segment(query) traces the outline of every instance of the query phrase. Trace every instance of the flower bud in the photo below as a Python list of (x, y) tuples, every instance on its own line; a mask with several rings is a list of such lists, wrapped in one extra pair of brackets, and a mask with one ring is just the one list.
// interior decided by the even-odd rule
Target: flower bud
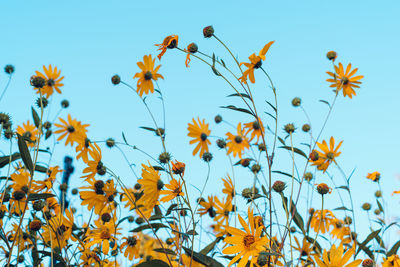
[(119, 75), (116, 75), (112, 76), (111, 80), (113, 85), (118, 85), (121, 81), (121, 80)]
[(301, 105), (301, 99), (298, 97), (296, 97), (292, 99), (292, 105), (295, 107), (297, 107)]
[(214, 32), (214, 30), (213, 26), (208, 26), (203, 29), (203, 34), (205, 38), (209, 38), (213, 36)]
[(324, 195), (330, 192), (331, 188), (326, 184), (325, 183), (321, 183), (317, 186), (317, 190), (319, 194)]
[(276, 181), (275, 181), (272, 187), (272, 188), (275, 192), (279, 193), (283, 192), (286, 187), (286, 183), (282, 181), (278, 181), (280, 180)]

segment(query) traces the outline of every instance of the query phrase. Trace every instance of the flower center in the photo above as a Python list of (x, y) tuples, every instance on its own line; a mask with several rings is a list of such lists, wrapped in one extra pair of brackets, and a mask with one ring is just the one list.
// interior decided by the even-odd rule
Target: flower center
[(147, 80), (151, 80), (153, 76), (151, 72), (149, 71), (147, 71), (144, 75), (144, 79)]
[(107, 240), (111, 238), (111, 235), (109, 231), (107, 230), (103, 230), (100, 234), (100, 238), (103, 239), (107, 239)]
[(202, 141), (205, 141), (207, 138), (208, 137), (207, 134), (203, 133), (201, 133), (200, 137)]
[(253, 124), (253, 129), (255, 130), (259, 130), (260, 129), (260, 125), (258, 121), (254, 121)]
[(164, 184), (160, 178), (157, 182), (157, 189), (160, 190), (164, 187)]
[(245, 247), (248, 248), (253, 244), (255, 243), (255, 239), (253, 235), (247, 234), (248, 235), (244, 236), (243, 241)]
[(327, 159), (329, 160), (333, 160), (334, 158), (335, 157), (333, 152), (328, 152), (326, 155)]
[(69, 125), (68, 124), (67, 130), (70, 134), (71, 133), (75, 132), (75, 128), (73, 126)]
[(32, 137), (32, 133), (29, 131), (27, 131), (23, 133), (23, 137), (30, 139)]
[(96, 168), (97, 172), (97, 174), (101, 175), (105, 175), (106, 171), (106, 167), (103, 165), (102, 161), (99, 161)]
[(235, 139), (234, 139), (237, 144), (240, 144), (243, 140), (243, 138), (242, 137), (238, 135), (239, 136), (235, 136)]
[(259, 60), (254, 66), (255, 69), (257, 69), (261, 67), (262, 65), (262, 60)]
[(47, 79), (47, 85), (50, 86), (54, 86), (55, 85), (55, 81), (53, 79), (49, 79), (48, 81)]
[(347, 85), (349, 83), (349, 79), (347, 77), (343, 77), (341, 80), (341, 82), (344, 84), (342, 85)]
[(129, 246), (135, 246), (137, 243), (137, 241), (135, 237), (128, 237), (127, 242)]

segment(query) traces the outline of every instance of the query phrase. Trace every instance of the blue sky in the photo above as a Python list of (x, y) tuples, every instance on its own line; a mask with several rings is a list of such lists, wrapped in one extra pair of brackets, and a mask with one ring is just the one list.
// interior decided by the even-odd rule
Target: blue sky
[[(138, 70), (136, 64), (146, 53), (156, 55), (155, 43), (160, 43), (166, 35), (179, 34), (179, 46), (183, 48), (191, 42), (196, 42), (202, 52), (218, 55), (234, 67), (228, 55), (215, 40), (204, 39), (201, 31), (204, 26), (213, 25), (217, 36), (224, 40), (241, 61), (246, 61), (249, 55), (260, 50), (268, 41), (275, 40), (263, 65), (272, 77), (277, 88), (280, 111), (279, 130), (289, 121), (300, 127), (306, 121), (300, 110), (292, 108), (290, 102), (295, 95), (301, 98), (317, 130), (321, 125), (328, 108), (319, 99), (331, 100), (333, 96), (325, 80), (331, 66), (325, 55), (330, 49), (338, 52), (338, 61), (358, 67), (360, 74), (366, 76), (354, 99), (339, 97), (331, 119), (322, 135), (323, 140), (333, 136), (339, 141), (344, 140), (338, 161), (347, 174), (356, 168), (352, 181), (356, 209), (365, 201), (372, 202), (376, 184), (366, 180), (366, 174), (376, 170), (382, 172), (382, 183), (386, 199), (390, 199), (392, 208), (397, 207), (399, 198), (389, 196), (393, 190), (400, 188), (398, 160), (398, 104), (400, 97), (397, 71), (400, 58), (398, 51), (400, 39), (397, 33), (400, 26), (398, 15), (400, 3), (396, 1), (235, 1), (166, 1), (143, 2), (128, 1), (0, 1), (1, 28), (0, 65), (14, 64), (16, 71), (9, 90), (0, 104), (0, 109), (11, 114), (16, 125), (30, 117), (30, 107), (36, 98), (28, 82), (31, 75), (43, 65), (53, 64), (59, 67), (65, 77), (62, 97), (57, 95), (52, 111), (55, 115), (59, 102), (65, 98), (72, 102), (68, 112), (84, 122), (91, 124), (89, 134), (93, 140), (102, 140), (111, 137), (121, 141), (121, 131), (125, 133), (129, 142), (146, 147), (147, 151), (156, 155), (162, 151), (158, 140), (138, 126), (152, 126), (143, 106), (136, 96), (129, 89), (111, 84), (110, 77), (118, 73), (123, 80), (134, 85), (133, 76)], [(194, 117), (206, 118), (213, 132), (223, 135), (227, 127), (214, 125), (213, 118), (218, 113), (234, 125), (241, 120), (247, 123), (248, 117), (219, 109), (219, 106), (232, 104), (233, 99), (224, 97), (232, 93), (231, 89), (205, 65), (192, 58), (190, 69), (184, 66), (185, 56), (178, 51), (169, 50), (162, 59), (160, 72), (166, 79), (160, 83), (167, 105), (167, 146), (176, 159), (187, 159), (187, 174), (192, 185), (201, 186), (207, 171), (206, 164), (191, 156), (192, 147), (188, 146), (187, 123)], [(215, 159), (212, 163), (211, 180), (217, 184), (229, 168), (224, 154), (213, 147)], [(133, 178), (117, 150), (104, 153), (112, 166), (119, 170), (126, 181)], [(261, 109), (266, 110), (265, 99), (272, 100), (263, 75), (258, 71), (256, 81), (263, 81), (254, 88)], [(128, 155), (137, 166), (136, 170), (140, 174), (140, 163), (145, 162), (142, 155), (129, 151)], [(290, 172), (290, 159), (282, 153), (282, 160), (277, 163), (277, 168)], [(151, 97), (148, 102), (155, 110), (160, 111), (158, 99)], [(300, 131), (295, 137), (297, 144), (307, 139)], [(0, 88), (4, 87), (8, 76), (0, 74)], [(238, 181), (238, 191), (248, 184), (244, 181)], [(79, 185), (78, 173), (73, 182)], [(337, 204), (328, 201), (331, 209)], [(156, 112), (160, 123), (162, 118), (160, 113)], [(63, 154), (56, 161), (60, 164)], [(318, 181), (327, 180), (321, 176)]]

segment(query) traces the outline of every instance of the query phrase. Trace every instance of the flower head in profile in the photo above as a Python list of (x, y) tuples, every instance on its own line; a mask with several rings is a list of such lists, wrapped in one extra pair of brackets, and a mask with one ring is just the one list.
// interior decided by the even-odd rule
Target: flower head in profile
[(84, 136), (86, 137), (87, 130), (86, 128), (90, 125), (88, 124), (83, 124), (79, 121), (76, 119), (72, 119), (71, 115), (69, 113), (68, 116), (67, 120), (60, 118), (59, 117), (60, 123), (56, 123), (54, 124), (58, 129), (53, 133), (57, 134), (61, 134), (60, 135), (57, 140), (58, 142), (66, 137), (66, 140), (65, 145), (67, 146), (69, 143), (72, 147), (72, 145), (77, 142)]
[(214, 218), (215, 221), (222, 225), (228, 225), (229, 220), (229, 216), (232, 211), (233, 207), (231, 199), (225, 198), (227, 199), (222, 199), (222, 201), (219, 200), (218, 197), (215, 197), (214, 199), (216, 215)]
[(349, 96), (347, 97), (352, 98), (353, 95), (357, 95), (354, 89), (352, 88), (360, 88), (359, 84), (361, 84), (360, 80), (365, 77), (361, 75), (355, 76), (354, 76), (358, 70), (358, 68), (351, 70), (352, 64), (348, 64), (345, 71), (342, 63), (339, 63), (339, 66), (334, 66), (335, 70), (335, 73), (329, 72), (327, 72), (327, 74), (332, 77), (326, 80), (327, 81), (331, 83), (330, 87), (332, 87), (336, 88), (337, 93), (338, 92), (343, 89), (343, 95), (344, 97)]
[(31, 124), (29, 120), (27, 122), (22, 124), (22, 126), (18, 126), (16, 130), (18, 134), (22, 136), (27, 142), (28, 147), (33, 147), (35, 144), (36, 140), (38, 136), (38, 129), (34, 126), (36, 125)]
[(333, 214), (330, 210), (326, 210), (324, 209), (321, 216), (321, 210), (318, 210), (314, 212), (312, 216), (310, 225), (312, 229), (316, 232), (320, 231), (323, 235), (326, 231), (327, 233), (331, 227), (334, 223), (335, 222), (335, 218)]
[(102, 155), (100, 147), (95, 143), (90, 143), (89, 146), (89, 153), (90, 159), (86, 162), (87, 166), (83, 171), (84, 176), (83, 174), (82, 178), (89, 179), (94, 178), (96, 174), (102, 176), (106, 174), (106, 168), (102, 162)]
[(85, 244), (86, 248), (90, 248), (94, 245), (100, 245), (101, 249), (104, 254), (108, 254), (111, 245), (115, 245), (110, 249), (115, 249), (117, 246), (117, 242), (116, 242), (119, 229), (115, 225), (111, 219), (108, 223), (104, 223), (100, 220), (95, 220), (95, 228), (89, 230), (89, 234), (85, 240)]
[(231, 178), (228, 173), (227, 178), (222, 178), (222, 179), (224, 186), (223, 190), (221, 191), (227, 196), (227, 200), (230, 201), (232, 200), (235, 194), (235, 188), (233, 182)]
[(175, 174), (179, 175), (184, 176), (185, 168), (185, 163), (177, 161), (176, 159), (175, 162), (171, 161), (172, 167), (172, 172)]
[(343, 141), (342, 141), (335, 147), (335, 141), (333, 137), (331, 137), (329, 143), (329, 147), (325, 140), (322, 141), (322, 143), (317, 142), (318, 147), (322, 150), (320, 151), (315, 151), (318, 155), (317, 159), (313, 160), (311, 157), (312, 165), (317, 166), (317, 169), (326, 172), (327, 169), (332, 162), (336, 163), (336, 157), (337, 157), (342, 153), (337, 151), (339, 150), (339, 149)]
[(158, 203), (159, 198), (161, 190), (165, 186), (161, 179), (159, 172), (152, 167), (149, 162), (149, 166), (142, 164), (142, 178), (138, 180), (138, 183), (142, 185), (143, 191), (143, 195), (139, 201), (140, 205), (144, 205), (142, 211), (144, 212), (146, 217), (150, 216), (152, 210)]
[(190, 55), (196, 53), (198, 50), (198, 46), (194, 43), (190, 43), (185, 50), (187, 53), (186, 59), (185, 62), (186, 67), (190, 67), (189, 64), (191, 60), (190, 57)]
[(353, 248), (349, 249), (345, 252), (344, 249), (343, 244), (341, 244), (337, 247), (333, 244), (331, 248), (328, 256), (328, 252), (324, 249), (322, 260), (318, 255), (314, 256), (314, 258), (319, 267), (324, 267), (354, 267), (359, 266), (362, 261), (361, 259), (353, 261), (349, 263), (348, 262), (355, 252)]
[(312, 255), (315, 254), (313, 247), (311, 242), (310, 242), (305, 238), (303, 238), (303, 242), (302, 240), (301, 244), (296, 236), (294, 237), (296, 245), (297, 246), (293, 246), (293, 249), (299, 252), (300, 260), (305, 263), (308, 262), (313, 262)]
[(162, 57), (165, 53), (167, 49), (172, 49), (177, 47), (178, 43), (178, 36), (176, 35), (166, 36), (165, 38), (161, 44), (157, 44), (155, 45), (159, 47), (158, 50), (161, 50), (160, 54), (157, 56), (160, 61)]
[(397, 255), (393, 255), (387, 258), (384, 258), (384, 262), (382, 263), (382, 267), (400, 267), (400, 257)]
[(228, 266), (232, 266), (235, 262), (239, 261), (238, 266), (245, 266), (250, 260), (250, 266), (255, 266), (257, 261), (256, 255), (258, 255), (261, 251), (265, 251), (268, 240), (266, 236), (261, 236), (262, 230), (262, 226), (255, 228), (253, 212), (249, 207), (248, 212), (248, 224), (239, 214), (238, 217), (241, 225), (244, 229), (244, 231), (233, 227), (227, 226), (226, 229), (231, 236), (225, 237), (224, 242), (232, 246), (227, 247), (221, 252), (228, 255), (233, 254), (237, 254), (230, 262)]
[[(61, 94), (61, 90), (59, 89), (65, 84), (61, 83), (65, 76), (61, 76), (61, 70), (57, 69), (57, 67), (53, 68), (51, 64), (48, 67), (44, 66), (43, 67), (44, 74), (38, 71), (35, 71), (36, 75), (45, 79), (46, 83), (44, 87), (41, 90), (42, 94), (47, 98), (48, 98), (54, 93), (54, 89), (57, 93)], [(38, 94), (40, 89), (36, 88), (35, 87), (35, 91), (36, 89)]]
[(188, 143), (193, 144), (198, 143), (193, 151), (193, 155), (195, 155), (200, 151), (199, 155), (200, 159), (203, 156), (204, 152), (208, 152), (209, 150), (208, 146), (212, 143), (208, 140), (208, 136), (209, 136), (211, 132), (209, 129), (209, 124), (204, 122), (206, 121), (203, 118), (202, 122), (198, 117), (197, 121), (193, 118), (191, 123), (188, 124), (188, 128), (187, 128), (189, 132), (188, 135), (189, 137), (194, 138)]
[(254, 72), (254, 70), (260, 68), (262, 64), (262, 61), (266, 59), (266, 54), (270, 48), (274, 41), (271, 41), (264, 46), (262, 50), (261, 49), (259, 53), (257, 56), (254, 52), (253, 54), (249, 56), (250, 63), (243, 62), (239, 64), (241, 65), (245, 65), (248, 69), (243, 72), (243, 74), (239, 79), (242, 83), (247, 83), (247, 79), (250, 79), (251, 83), (255, 83)]
[(162, 75), (158, 73), (159, 68), (160, 70), (161, 64), (156, 67), (155, 66), (155, 59), (153, 59), (151, 55), (145, 55), (143, 58), (143, 62), (139, 62), (137, 63), (138, 67), (142, 70), (134, 75), (134, 79), (138, 77), (137, 86), (137, 91), (140, 96), (143, 96), (143, 94), (149, 94), (149, 92), (154, 93), (154, 86), (153, 81), (157, 81), (159, 79), (157, 78), (164, 79)]
[(244, 130), (246, 130), (245, 136), (246, 134), (247, 136), (250, 132), (251, 134), (249, 141), (250, 142), (255, 138), (257, 138), (256, 144), (257, 143), (259, 142), (259, 138), (264, 134), (264, 127), (260, 119), (255, 121), (247, 123), (244, 124)]
[(183, 184), (182, 183), (179, 179), (179, 181), (174, 178), (169, 182), (170, 183), (165, 185), (165, 188), (166, 186), (167, 190), (162, 190), (160, 191), (160, 195), (166, 195), (160, 199), (162, 202), (166, 202), (170, 201), (175, 198), (179, 196), (184, 196), (182, 189)]
[(375, 182), (379, 182), (381, 176), (380, 172), (374, 171), (376, 172), (368, 173), (369, 174), (365, 177)]
[(240, 122), (237, 127), (237, 131), (236, 135), (233, 134), (229, 132), (226, 134), (227, 136), (228, 141), (226, 147), (227, 145), (228, 150), (227, 152), (228, 154), (233, 153), (233, 157), (239, 156), (237, 157), (242, 158), (243, 153), (246, 148), (249, 148), (249, 143), (248, 139), (245, 135), (244, 128), (243, 130)]
[(133, 235), (131, 236), (122, 238), (122, 243), (120, 247), (121, 253), (125, 248), (124, 255), (124, 256), (129, 258), (130, 262), (131, 261), (135, 258), (139, 258), (139, 251), (141, 243), (141, 241), (138, 235)]

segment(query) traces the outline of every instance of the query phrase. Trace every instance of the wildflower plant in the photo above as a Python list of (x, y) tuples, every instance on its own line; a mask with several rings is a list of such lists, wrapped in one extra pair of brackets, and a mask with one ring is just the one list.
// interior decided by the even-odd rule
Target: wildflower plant
[[(323, 132), (339, 100), (356, 97), (364, 76), (357, 74), (358, 69), (340, 62), (336, 52), (330, 50), (326, 55), (332, 65), (327, 73), (327, 93), (333, 99), (320, 101), (328, 106), (321, 128), (314, 127), (300, 98), (296, 96), (290, 103), (306, 118), (302, 125), (280, 121), (278, 103), (279, 89), (266, 69), (274, 67), (267, 61), (280, 41), (268, 40), (258, 54), (253, 53), (243, 63), (218, 36), (212, 25), (203, 29), (204, 42), (223, 47), (226, 54), (218, 56), (199, 45), (174, 35), (167, 36), (158, 46), (159, 55), (144, 55), (130, 77), (112, 76), (111, 83), (123, 89), (128, 89), (143, 103), (143, 114), (148, 115), (150, 125), (141, 127), (160, 141), (159, 155), (148, 152), (145, 144), (131, 144), (131, 138), (122, 132), (121, 136), (99, 140), (92, 137), (90, 122), (80, 121), (78, 116), (67, 113), (69, 102), (63, 99), (59, 112), (54, 115), (48, 107), (54, 106), (62, 92), (65, 81), (58, 66), (44, 66), (27, 78), (38, 97), (30, 109), (31, 116), (16, 126), (8, 113), (3, 98), (10, 84), (15, 69), (11, 64), (4, 67), (9, 79), (1, 94), (0, 120), (3, 154), (0, 158), (1, 178), (0, 209), (0, 245), (4, 266), (23, 264), (27, 266), (111, 266), (165, 267), (228, 266), (377, 266), (400, 266), (398, 251), (400, 241), (390, 244), (385, 242), (389, 228), (397, 223), (389, 223), (384, 196), (380, 187), (381, 174), (373, 170), (364, 176), (378, 189), (373, 205), (368, 202), (357, 208), (353, 200), (351, 182), (353, 176), (340, 167), (340, 155), (345, 152), (340, 136), (333, 137)], [(187, 139), (181, 142), (192, 149), (192, 159), (175, 158), (173, 148), (168, 145), (168, 129), (165, 125), (165, 109), (164, 92), (159, 83), (170, 86), (164, 79), (169, 72), (160, 65), (166, 52), (186, 56), (182, 66), (201, 64), (226, 84), (230, 99), (235, 98), (239, 101), (222, 107), (225, 111), (241, 115), (230, 121), (219, 115), (214, 118), (215, 124), (202, 113), (186, 123)], [(125, 179), (107, 158), (108, 148), (117, 150), (132, 172), (132, 179)], [(202, 161), (208, 173), (205, 179), (195, 181), (188, 173), (191, 163)], [(368, 212), (370, 232), (358, 232), (358, 222), (354, 212), (358, 209)], [(73, 149), (74, 159), (66, 157), (63, 167), (53, 162), (59, 146)], [(148, 98), (159, 98), (162, 114), (152, 112), (157, 108), (149, 104)], [(78, 188), (69, 188), (69, 178), (73, 173), (80, 178)], [(213, 166), (214, 157), (222, 157), (230, 163), (225, 166)], [(269, 96), (266, 100), (254, 97), (259, 90), (268, 90)], [(213, 168), (221, 169), (226, 174), (222, 177), (214, 177), (209, 171)], [(140, 154), (139, 162), (129, 159), (128, 150)], [(75, 170), (72, 159), (85, 167)], [(376, 201), (375, 215), (370, 212)], [(193, 183), (199, 191), (192, 192)], [(306, 136), (308, 143), (300, 142)], [(217, 178), (223, 186), (218, 188)], [(162, 64), (168, 68), (169, 61)]]

